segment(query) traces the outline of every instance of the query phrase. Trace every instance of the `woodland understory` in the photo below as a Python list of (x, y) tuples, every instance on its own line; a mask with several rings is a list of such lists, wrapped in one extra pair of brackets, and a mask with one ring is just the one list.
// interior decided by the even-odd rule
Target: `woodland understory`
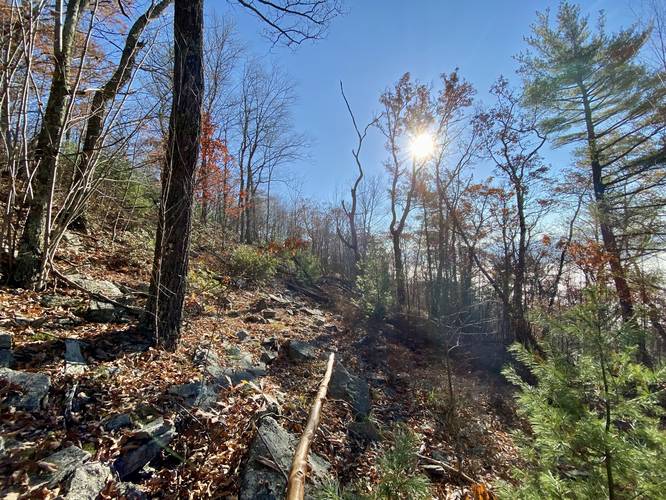
[(455, 64), (445, 63), (436, 81), (423, 81), (404, 69), (375, 96), (370, 114), (351, 84), (332, 82), (352, 141), (335, 159), (346, 187), (330, 202), (304, 196), (299, 181), (316, 140), (298, 120), (298, 85), (273, 59), (254, 55), (233, 23), (242, 16), (252, 17), (274, 48), (327, 43), (326, 34), (355, 8), (338, 0), (230, 0), (221, 7), (199, 0), (0, 0), (0, 469), (0, 489), (9, 498), (187, 498), (290, 499), (607, 499), (663, 498), (666, 485), (666, 285), (663, 265), (666, 237), (666, 15), (662, 1), (646, 0), (625, 27), (609, 29), (605, 14), (567, 1), (537, 13), (515, 58), (516, 74), (498, 76), (488, 89), (477, 88)]

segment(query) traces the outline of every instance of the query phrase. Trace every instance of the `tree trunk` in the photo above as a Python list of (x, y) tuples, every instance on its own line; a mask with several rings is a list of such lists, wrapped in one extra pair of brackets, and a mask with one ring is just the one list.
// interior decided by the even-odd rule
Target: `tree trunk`
[(401, 233), (393, 233), (392, 238), (394, 254), (394, 261), (396, 285), (396, 298), (399, 309), (402, 310), (406, 304), (407, 293), (406, 289), (404, 269), (401, 247), (400, 245)]
[(67, 108), (68, 84), (71, 61), (78, 22), (89, 0), (71, 0), (67, 6), (64, 22), (60, 22), (62, 2), (57, 3), (56, 12), (56, 28), (54, 38), (54, 68), (49, 95), (34, 155), (36, 171), (32, 181), (32, 196), (28, 202), (28, 213), (19, 246), (11, 281), (16, 285), (24, 287), (39, 285), (43, 264), (42, 254), (47, 243), (47, 206), (50, 198), (51, 188), (55, 178)]
[(203, 70), (203, 0), (176, 0), (174, 14), (174, 90), (165, 167), (162, 176), (162, 192), (149, 301), (146, 319), (150, 324), (156, 344), (170, 350), (176, 349), (180, 335), (182, 312), (187, 280), (189, 258), (188, 254), (189, 246), (196, 167), (199, 153), (202, 99), (204, 91)]

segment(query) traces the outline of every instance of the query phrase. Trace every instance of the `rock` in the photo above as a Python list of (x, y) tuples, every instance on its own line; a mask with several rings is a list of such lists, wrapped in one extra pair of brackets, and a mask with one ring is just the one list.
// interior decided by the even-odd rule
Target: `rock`
[(102, 323), (106, 323), (127, 322), (126, 309), (122, 307), (102, 301), (92, 299), (89, 303), (88, 307), (80, 309), (76, 312), (77, 315), (91, 322)]
[(335, 364), (329, 387), (329, 393), (332, 398), (338, 398), (348, 401), (351, 405), (357, 418), (362, 417), (368, 417), (370, 410), (370, 395), (368, 383), (363, 379), (350, 373), (340, 362)]
[(0, 331), (0, 349), (12, 349), (13, 345), (13, 337), (12, 333), (6, 332), (4, 331)]
[(277, 313), (275, 310), (271, 309), (264, 309), (262, 312), (262, 316), (266, 319), (274, 319), (277, 317)]
[[(285, 494), (286, 484), (284, 476), (279, 472), (260, 463), (261, 458), (268, 458), (275, 461), (277, 466), (283, 471), (288, 472), (298, 439), (280, 426), (273, 418), (264, 417), (258, 430), (258, 434), (253, 441), (248, 452), (248, 460), (242, 472), (239, 500), (272, 499), (283, 499)], [(323, 458), (311, 453), (309, 457), (311, 472), (308, 477), (308, 481), (314, 484), (307, 486), (306, 491), (313, 491), (328, 478), (330, 465)]]
[(46, 483), (49, 488), (53, 488), (77, 468), (79, 467), (91, 457), (90, 453), (83, 450), (76, 446), (71, 446), (55, 453), (46, 458), (41, 461), (45, 466), (41, 468), (41, 472), (38, 476), (34, 476), (31, 480), (34, 484), (42, 484)]
[(217, 400), (217, 390), (212, 386), (203, 381), (190, 382), (190, 383), (174, 385), (169, 388), (168, 392), (183, 399), (184, 403), (189, 406), (202, 408), (203, 410), (209, 409), (214, 405)]
[(69, 481), (67, 493), (64, 498), (67, 500), (95, 500), (104, 488), (107, 482), (111, 477), (111, 471), (109, 467), (99, 462), (89, 462), (75, 469)]
[(72, 339), (65, 339), (65, 353), (64, 357), (65, 361), (65, 373), (74, 375), (83, 373), (87, 367), (86, 361), (81, 352), (81, 344), (78, 340)]
[(60, 307), (65, 308), (75, 308), (81, 306), (81, 299), (75, 298), (55, 294), (51, 295), (45, 295), (40, 298), (40, 303), (43, 307), (52, 308)]
[(289, 300), (284, 298), (281, 296), (273, 294), (269, 294), (268, 297), (270, 300), (276, 303), (285, 306), (283, 305), (287, 305), (291, 302)]
[(247, 323), (260, 323), (264, 324), (268, 323), (268, 320), (262, 316), (255, 314), (250, 314), (245, 316), (244, 321)]
[(260, 358), (261, 362), (262, 362), (268, 365), (269, 364), (273, 363), (277, 358), (278, 357), (278, 353), (274, 351), (263, 350)]
[(323, 314), (321, 310), (315, 309), (311, 309), (304, 307), (300, 310), (307, 314), (313, 316), (320, 316)]
[(323, 326), (325, 323), (325, 321), (323, 317), (315, 316), (313, 319), (314, 324), (319, 327)]
[(268, 303), (267, 299), (262, 297), (256, 301), (252, 304), (251, 305), (249, 310), (253, 312), (260, 312), (268, 307)]
[(289, 358), (293, 361), (301, 362), (302, 361), (309, 361), (313, 360), (317, 358), (317, 352), (313, 345), (309, 343), (305, 342), (292, 340), (288, 343), (287, 350), (287, 354)]
[(12, 368), (15, 362), (13, 354), (11, 350), (5, 349), (0, 349), (0, 368)]
[(92, 279), (81, 275), (72, 275), (67, 278), (79, 286), (90, 292), (100, 294), (112, 299), (116, 299), (123, 296), (122, 292), (116, 285), (109, 281)]
[(77, 234), (70, 231), (65, 231), (62, 237), (62, 241), (65, 246), (70, 247), (75, 250), (77, 250), (83, 245), (80, 238)]
[(339, 331), (338, 327), (334, 324), (325, 324), (324, 327), (325, 330), (330, 333), (335, 333), (339, 332)]
[(243, 329), (236, 332), (236, 336), (239, 340), (239, 341), (243, 342), (248, 339), (250, 335), (248, 331)]
[(157, 418), (132, 435), (124, 444), (121, 456), (115, 460), (113, 467), (122, 480), (143, 468), (148, 463), (158, 456), (161, 450), (165, 448), (171, 440), (175, 437), (176, 433), (174, 425), (169, 422), (165, 422), (163, 418)]
[(365, 420), (366, 421), (352, 422), (348, 427), (349, 433), (358, 440), (364, 442), (377, 442), (383, 440), (376, 426), (372, 422)]
[(116, 414), (109, 417), (104, 421), (103, 426), (104, 430), (108, 432), (112, 432), (119, 429), (133, 426), (133, 422), (130, 414), (126, 413)]
[(51, 383), (50, 379), (46, 374), (17, 371), (7, 368), (0, 368), (0, 380), (3, 385), (8, 385), (12, 387), (11, 394), (5, 398), (5, 404), (24, 410), (31, 412), (37, 411), (41, 409), (45, 403), (48, 395)]
[(199, 347), (195, 353), (194, 359), (194, 363), (202, 367), (204, 372), (212, 382), (213, 386), (227, 387), (231, 384), (236, 385), (244, 381), (252, 381), (259, 377), (266, 375), (266, 365), (262, 362), (254, 363), (252, 356), (248, 353), (241, 351), (237, 346), (230, 346), (226, 348), (227, 360), (227, 364), (222, 365), (217, 354), (211, 349)]
[(272, 337), (268, 339), (263, 341), (262, 341), (261, 345), (268, 350), (278, 352), (280, 348), (280, 345), (278, 340), (276, 337)]
[(132, 483), (126, 482), (128, 483), (122, 482), (117, 485), (117, 489), (122, 498), (126, 500), (147, 500), (148, 498), (147, 494), (143, 491), (136, 485)]

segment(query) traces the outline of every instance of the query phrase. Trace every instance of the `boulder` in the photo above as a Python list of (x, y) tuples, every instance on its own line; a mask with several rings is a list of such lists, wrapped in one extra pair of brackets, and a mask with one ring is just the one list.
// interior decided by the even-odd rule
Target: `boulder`
[(65, 339), (65, 353), (64, 357), (65, 361), (65, 373), (74, 375), (83, 373), (87, 367), (86, 361), (81, 352), (81, 344), (78, 340), (72, 339)]
[(292, 340), (288, 343), (287, 350), (287, 354), (290, 360), (298, 362), (315, 360), (318, 357), (316, 348), (310, 343), (306, 342)]
[(157, 457), (161, 450), (165, 448), (176, 435), (176, 431), (174, 425), (169, 422), (165, 422), (163, 418), (157, 418), (132, 435), (125, 441), (120, 457), (115, 460), (113, 467), (122, 480), (143, 468), (147, 464)]
[(125, 308), (103, 301), (92, 299), (89, 303), (88, 307), (80, 309), (76, 312), (77, 315), (91, 322), (100, 323), (120, 323), (127, 322), (128, 320)]
[(75, 308), (81, 306), (81, 299), (65, 296), (54, 294), (49, 295), (45, 295), (40, 298), (40, 303), (43, 307), (52, 308), (60, 307), (65, 308)]
[[(265, 417), (259, 427), (258, 432), (249, 449), (247, 462), (242, 472), (239, 500), (252, 500), (259, 499), (268, 500), (284, 498), (286, 487), (286, 481), (282, 473), (261, 463), (262, 459), (272, 459), (283, 472), (288, 473), (298, 439), (283, 428), (272, 418)], [(311, 453), (309, 457), (311, 472), (308, 476), (308, 481), (312, 483), (305, 491), (311, 492), (326, 481), (329, 475), (330, 464), (320, 457)], [(310, 498), (306, 493), (306, 498)]]
[(340, 362), (335, 364), (329, 387), (329, 395), (333, 398), (342, 399), (350, 403), (357, 419), (361, 419), (369, 415), (371, 405), (369, 387), (366, 381), (360, 377), (351, 374)]
[(133, 421), (131, 415), (127, 413), (121, 413), (112, 415), (104, 420), (103, 425), (104, 430), (108, 432), (112, 432), (119, 429), (133, 426)]
[(215, 387), (203, 381), (197, 381), (188, 383), (175, 385), (169, 387), (168, 392), (173, 395), (180, 397), (187, 406), (196, 407), (206, 410), (211, 408), (217, 400), (217, 391)]
[(104, 488), (107, 482), (111, 477), (111, 471), (109, 467), (99, 462), (89, 462), (75, 469), (69, 481), (67, 492), (64, 498), (67, 500), (95, 500)]
[(0, 349), (12, 349), (13, 345), (13, 337), (12, 333), (4, 331), (0, 331)]
[(12, 351), (7, 349), (0, 349), (0, 368), (12, 368), (15, 363), (14, 357)]
[(91, 454), (73, 445), (57, 452), (40, 461), (45, 465), (41, 469), (40, 474), (31, 478), (31, 482), (36, 485), (39, 484), (46, 484), (49, 488), (53, 488), (75, 470), (79, 467), (91, 457)]
[(99, 280), (86, 277), (82, 275), (73, 275), (68, 277), (68, 279), (89, 292), (100, 294), (112, 299), (117, 299), (123, 296), (122, 292), (116, 285), (109, 281), (105, 280)]
[(5, 398), (5, 404), (12, 406), (25, 411), (34, 412), (43, 408), (49, 392), (51, 383), (50, 379), (46, 374), (28, 372), (16, 371), (9, 368), (0, 368), (0, 384), (5, 385), (9, 385), (12, 389), (9, 396)]
[(249, 332), (247, 330), (241, 329), (235, 334), (239, 341), (243, 342), (249, 338), (250, 336)]

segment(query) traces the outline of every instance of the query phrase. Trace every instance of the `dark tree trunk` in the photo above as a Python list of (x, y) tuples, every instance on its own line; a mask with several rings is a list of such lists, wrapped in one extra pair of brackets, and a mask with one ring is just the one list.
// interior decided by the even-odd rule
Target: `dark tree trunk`
[(162, 175), (162, 192), (150, 293), (146, 319), (150, 326), (157, 345), (172, 350), (176, 348), (180, 335), (183, 305), (186, 288), (189, 258), (188, 254), (192, 215), (195, 174), (199, 150), (202, 100), (204, 91), (203, 72), (203, 0), (176, 0), (174, 14), (174, 90), (165, 165)]

